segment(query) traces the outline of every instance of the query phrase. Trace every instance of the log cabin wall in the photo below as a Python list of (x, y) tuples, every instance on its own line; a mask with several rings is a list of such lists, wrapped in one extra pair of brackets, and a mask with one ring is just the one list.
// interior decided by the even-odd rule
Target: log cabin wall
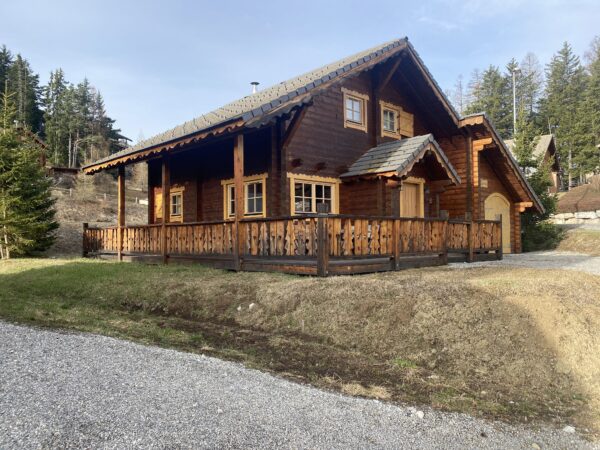
[[(201, 146), (171, 156), (171, 192), (183, 190), (183, 221), (187, 222), (224, 220), (224, 204), (222, 180), (231, 179), (233, 175), (233, 140), (225, 140), (209, 145)], [(270, 129), (266, 129), (247, 134), (245, 139), (244, 175), (249, 176), (269, 172), (270, 136)], [(161, 193), (161, 159), (156, 159), (149, 162), (149, 191), (151, 195), (149, 218), (151, 223), (160, 223), (161, 219), (157, 213), (159, 204), (157, 200)]]
[[(378, 117), (380, 110), (379, 101), (391, 103), (414, 115), (414, 135), (420, 135), (429, 133), (418, 114), (416, 109), (406, 96), (401, 94), (392, 79), (375, 100), (377, 108), (373, 108), (373, 83), (371, 73), (365, 72), (325, 91), (314, 99), (313, 105), (309, 107), (286, 151), (283, 167), (287, 173), (338, 178), (353, 163), (369, 149), (378, 143), (394, 140), (389, 137), (381, 137), (381, 125)], [(377, 182), (362, 182), (340, 185), (340, 213), (373, 214), (383, 214), (382, 198), (377, 203)], [(344, 104), (342, 88), (369, 96), (366, 106), (367, 131), (344, 127)], [(280, 193), (282, 215), (289, 214), (289, 183), (283, 183)], [(357, 204), (352, 206), (347, 196), (359, 195)], [(386, 213), (392, 213), (388, 194), (383, 201), (387, 202)]]
[(444, 192), (440, 194), (440, 209), (448, 211), (450, 218), (464, 218), (467, 211), (467, 183), (468, 179), (467, 174), (467, 163), (468, 141), (462, 136), (458, 135), (451, 138), (444, 138), (437, 140), (440, 146), (455, 169), (461, 180), (461, 184), (457, 186), (447, 186)]
[[(340, 185), (340, 214), (360, 215), (391, 216), (396, 214), (393, 202), (399, 201), (399, 196), (393, 192), (398, 190), (399, 186), (397, 181), (390, 179), (371, 179), (346, 182)], [(410, 177), (421, 178), (425, 180), (424, 206), (424, 213), (425, 217), (438, 217), (438, 212), (435, 207), (435, 201), (434, 196), (429, 193), (431, 179), (423, 163), (417, 163), (407, 176)]]

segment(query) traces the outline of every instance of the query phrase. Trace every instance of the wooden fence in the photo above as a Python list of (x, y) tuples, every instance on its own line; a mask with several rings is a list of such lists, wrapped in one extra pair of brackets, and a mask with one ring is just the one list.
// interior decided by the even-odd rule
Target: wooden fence
[[(470, 261), (476, 259), (476, 255), (493, 252), (496, 257), (502, 257), (502, 236), (501, 221), (451, 221), (443, 219), (432, 219), (331, 215), (308, 215), (277, 218), (244, 219), (236, 223), (232, 221), (181, 223), (101, 228), (84, 226), (83, 241), (83, 255), (115, 254), (119, 256), (162, 256), (164, 260), (186, 257), (206, 261), (219, 259), (223, 267), (253, 270), (276, 270), (299, 273), (312, 273), (324, 276), (333, 273), (354, 273), (364, 271), (391, 270), (409, 266), (439, 264), (445, 264), (449, 253), (462, 253)], [(423, 258), (431, 258), (423, 264)]]

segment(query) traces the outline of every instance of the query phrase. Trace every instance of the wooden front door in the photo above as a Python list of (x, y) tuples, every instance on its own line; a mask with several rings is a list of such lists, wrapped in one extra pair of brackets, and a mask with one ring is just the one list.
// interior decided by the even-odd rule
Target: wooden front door
[(511, 253), (511, 238), (510, 215), (510, 203), (502, 194), (494, 193), (487, 197), (485, 201), (485, 220), (496, 220), (498, 215), (502, 215), (502, 230), (503, 252), (506, 253)]
[(403, 182), (400, 194), (400, 215), (403, 217), (424, 217), (424, 207), (422, 189), (422, 184), (417, 183)]

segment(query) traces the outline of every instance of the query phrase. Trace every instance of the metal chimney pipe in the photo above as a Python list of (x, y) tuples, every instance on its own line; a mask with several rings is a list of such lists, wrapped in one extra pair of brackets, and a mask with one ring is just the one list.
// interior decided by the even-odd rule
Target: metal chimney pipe
[(255, 94), (257, 91), (258, 90), (257, 87), (260, 83), (256, 81), (254, 81), (250, 83), (252, 86), (252, 94)]

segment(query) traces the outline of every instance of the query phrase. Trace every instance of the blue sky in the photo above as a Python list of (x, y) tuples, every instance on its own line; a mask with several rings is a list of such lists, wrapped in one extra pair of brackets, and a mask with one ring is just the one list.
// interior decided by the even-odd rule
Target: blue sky
[(128, 136), (136, 142), (141, 132), (146, 138), (250, 93), (249, 81), (257, 80), (265, 87), (345, 56), (398, 37), (408, 36), (443, 89), (451, 89), (460, 73), (467, 80), (474, 69), (493, 64), (503, 66), (513, 56), (520, 60), (530, 50), (545, 64), (566, 39), (581, 56), (595, 34), (600, 34), (600, 0), (547, 1), (520, 1), (516, 0), (354, 1), (333, 2), (321, 1), (163, 1), (33, 1), (3, 0), (0, 4), (0, 43), (26, 56), (45, 84), (51, 70), (62, 66), (69, 81), (78, 82), (85, 76), (102, 92), (109, 113)]

